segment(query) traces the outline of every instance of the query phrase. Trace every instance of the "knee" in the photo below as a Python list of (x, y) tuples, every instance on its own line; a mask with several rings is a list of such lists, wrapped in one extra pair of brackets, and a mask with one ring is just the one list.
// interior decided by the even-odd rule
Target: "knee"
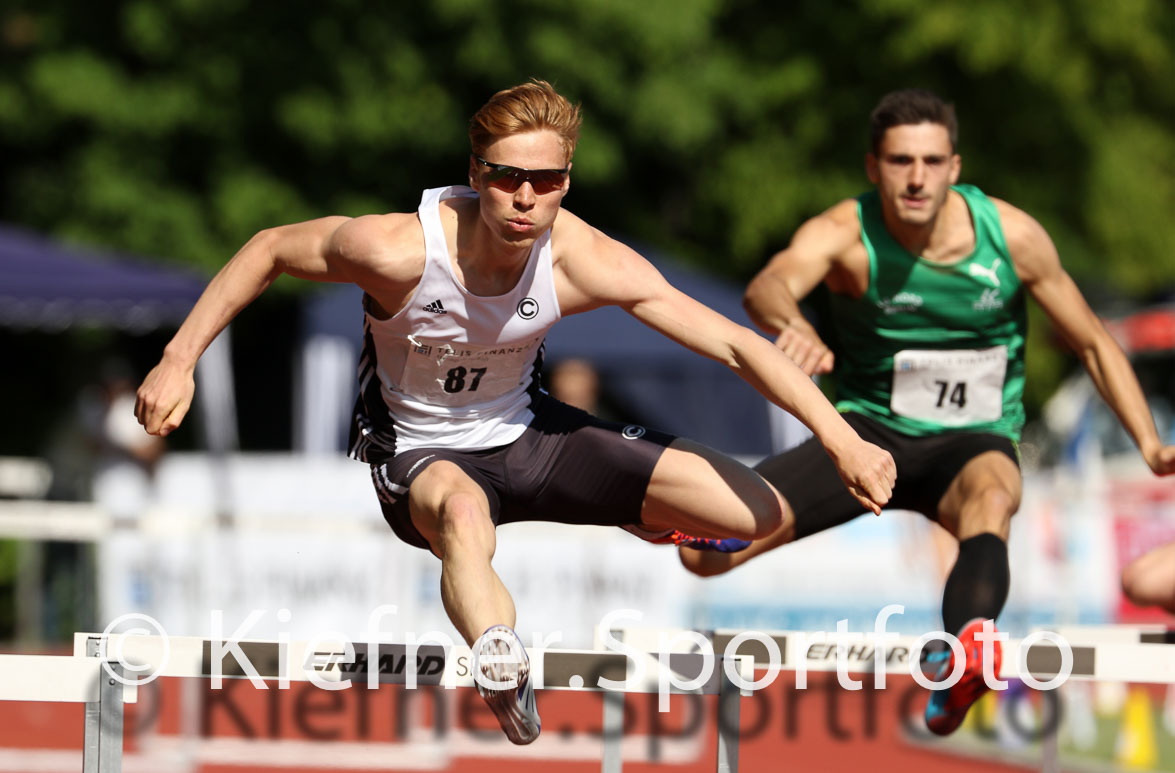
[(456, 492), (446, 497), (440, 507), (437, 523), (442, 542), (451, 547), (475, 547), (483, 544), (488, 540), (492, 543), (494, 528), (488, 512), (485, 512), (477, 496), (464, 492)]
[(958, 535), (960, 539), (980, 533), (989, 532), (996, 534), (1006, 540), (1009, 536), (1011, 518), (1019, 508), (1019, 501), (1012, 493), (999, 486), (990, 486), (979, 491), (962, 509)]
[(727, 554), (708, 551), (702, 551), (689, 548), (679, 548), (679, 557), (684, 568), (693, 574), (702, 577), (711, 577), (724, 573), (733, 567), (732, 554)]
[(1149, 572), (1145, 561), (1141, 559), (1135, 559), (1123, 569), (1120, 579), (1123, 594), (1133, 603), (1142, 606), (1146, 606), (1154, 602), (1150, 589)]
[(1003, 486), (991, 486), (982, 490), (979, 495), (979, 500), (984, 511), (990, 514), (992, 518), (1008, 521), (1019, 508), (1019, 500)]
[(750, 530), (743, 534), (730, 535), (738, 538), (752, 540), (761, 539), (771, 535), (778, 531), (790, 514), (786, 504), (773, 488), (764, 483), (762, 495), (756, 498), (750, 505), (752, 520), (752, 525)]
[(432, 503), (412, 502), (412, 519), (418, 530), (428, 542), (438, 557), (445, 559), (460, 555), (481, 555), (491, 559), (495, 549), (495, 530), (493, 522), (483, 500), (474, 493), (460, 490), (445, 495)]
[(1131, 563), (1124, 568), (1120, 577), (1121, 590), (1125, 597), (1134, 603), (1138, 603), (1139, 584), (1140, 580), (1138, 571), (1135, 568), (1135, 563)]
[(763, 539), (776, 533), (783, 525), (785, 521), (785, 511), (777, 505), (756, 519), (756, 524), (753, 534), (746, 538), (754, 540)]

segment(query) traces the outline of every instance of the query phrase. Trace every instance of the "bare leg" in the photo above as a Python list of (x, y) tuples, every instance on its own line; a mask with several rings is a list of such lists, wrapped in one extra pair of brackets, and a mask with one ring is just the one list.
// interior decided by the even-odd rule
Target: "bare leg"
[(1001, 452), (991, 451), (979, 455), (967, 463), (954, 479), (938, 505), (939, 523), (961, 542), (982, 533), (992, 533), (1006, 541), (1010, 530), (1010, 519), (1019, 507), (1022, 487), (1020, 472), (1014, 462)]
[(1132, 561), (1123, 571), (1121, 579), (1123, 591), (1132, 602), (1141, 606), (1158, 606), (1175, 615), (1175, 541), (1153, 549)]
[(959, 553), (945, 583), (943, 599), (944, 630), (955, 635), (972, 618), (995, 619), (1003, 608), (1010, 584), (1006, 542), (1010, 529), (1010, 520), (1019, 507), (1021, 486), (1019, 470), (1013, 461), (1001, 452), (986, 452), (969, 461), (954, 479), (939, 504), (939, 523), (959, 541)]
[(489, 504), (482, 489), (455, 465), (443, 461), (432, 464), (416, 478), (410, 490), (410, 506), (413, 523), (442, 561), (441, 594), (445, 610), (458, 631), (471, 646), (485, 630), (494, 625), (515, 626), (516, 613), (512, 598), (491, 565), (496, 546), (495, 527), (490, 517)]
[(791, 540), (794, 535), (794, 519), (791, 509), (775, 489), (756, 473), (722, 454), (689, 441), (677, 440), (664, 452), (655, 469), (647, 490), (642, 512), (642, 523), (649, 528), (676, 528), (695, 536), (726, 538), (755, 539), (754, 543), (745, 550), (735, 553), (705, 552), (682, 547), (679, 554), (684, 566), (690, 571), (703, 576), (720, 574), (778, 545)]
[(732, 537), (749, 540), (768, 536), (780, 527), (789, 511), (779, 494), (755, 472), (724, 455), (690, 441), (678, 439), (665, 450), (655, 467), (646, 492), (642, 510), (642, 525), (652, 529), (676, 528), (695, 536), (722, 538)]
[(516, 614), (513, 599), (490, 564), (496, 548), (496, 535), (486, 494), (457, 465), (441, 460), (427, 467), (410, 486), (409, 503), (413, 523), (442, 561), (441, 596), (447, 615), (472, 649), (477, 691), (496, 716), (505, 734), (514, 744), (529, 744), (538, 738), (541, 728), (526, 653), (513, 628)]
[[(997, 618), (1006, 600), (1010, 584), (1010, 574), (1006, 541), (1010, 530), (1010, 519), (1019, 507), (1021, 487), (1019, 469), (1011, 459), (999, 452), (986, 452), (970, 460), (953, 480), (938, 506), (939, 522), (960, 541), (958, 555), (945, 584), (943, 595), (944, 630), (957, 636), (965, 652), (962, 677), (952, 688), (931, 692), (925, 712), (927, 727), (936, 734), (949, 735), (960, 725), (971, 707), (988, 689), (983, 675), (985, 671), (998, 674), (1002, 660), (1002, 647), (997, 643), (989, 648), (978, 646), (977, 636), (987, 621)], [(950, 654), (940, 666), (939, 678), (954, 671), (956, 655)]]

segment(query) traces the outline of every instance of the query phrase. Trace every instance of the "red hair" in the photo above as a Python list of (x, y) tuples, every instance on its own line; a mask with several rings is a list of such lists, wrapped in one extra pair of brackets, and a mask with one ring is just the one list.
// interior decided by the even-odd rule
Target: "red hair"
[(533, 131), (550, 130), (559, 135), (565, 152), (566, 162), (570, 162), (577, 143), (580, 125), (582, 120), (580, 106), (572, 104), (544, 80), (534, 79), (530, 82), (500, 91), (492, 96), (471, 119), (469, 133), (472, 151), (475, 155), (484, 156), (487, 148), (500, 138)]

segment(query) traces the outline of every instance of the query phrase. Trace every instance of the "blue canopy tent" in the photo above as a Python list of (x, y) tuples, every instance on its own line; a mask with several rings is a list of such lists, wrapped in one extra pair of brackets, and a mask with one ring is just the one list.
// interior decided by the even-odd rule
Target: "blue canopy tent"
[[(188, 271), (151, 264), (139, 258), (74, 248), (17, 227), (0, 226), (0, 326), (20, 330), (63, 331), (73, 326), (100, 326), (139, 334), (162, 327), (178, 327), (203, 290), (207, 280)], [(205, 436), (210, 450), (225, 451), (236, 449), (237, 438), (229, 342), (227, 329), (209, 348), (200, 361), (197, 372), (201, 385), (197, 395), (204, 421)]]
[(27, 231), (0, 225), (0, 325), (15, 328), (58, 330), (77, 324), (110, 327), (131, 332), (143, 332), (167, 325), (179, 325), (205, 286), (204, 279), (178, 269), (165, 268), (125, 256), (87, 252), (67, 246)]
[[(687, 437), (733, 455), (762, 456), (773, 450), (769, 403), (725, 366), (699, 355), (657, 333), (618, 308), (608, 307), (565, 318), (555, 325), (547, 337), (546, 356), (549, 365), (570, 357), (588, 360), (597, 368), (603, 389), (611, 399), (650, 426)], [(330, 452), (342, 449), (355, 392), (355, 370), (362, 328), (361, 290), (349, 284), (323, 292), (308, 302), (303, 313), (303, 356), (301, 383), (296, 397), (295, 446), (308, 452)], [(740, 324), (749, 324), (741, 305), (741, 287), (691, 269), (656, 251), (638, 248), (675, 287)]]

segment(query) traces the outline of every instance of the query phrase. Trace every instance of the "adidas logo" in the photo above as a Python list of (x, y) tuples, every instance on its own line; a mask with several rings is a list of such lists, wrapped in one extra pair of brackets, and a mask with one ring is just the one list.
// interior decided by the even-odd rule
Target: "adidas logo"
[(421, 308), (426, 311), (438, 314), (446, 314), (447, 312), (440, 299), (437, 299)]

